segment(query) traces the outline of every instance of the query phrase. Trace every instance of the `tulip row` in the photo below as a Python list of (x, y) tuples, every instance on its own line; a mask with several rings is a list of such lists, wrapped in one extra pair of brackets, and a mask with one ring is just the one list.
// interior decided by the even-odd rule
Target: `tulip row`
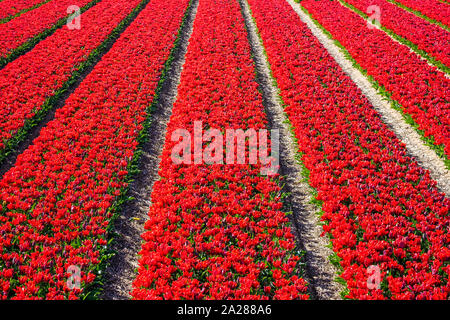
[(413, 14), (402, 9), (384, 0), (341, 0), (345, 3), (349, 4), (367, 16), (371, 13), (366, 11), (369, 7), (375, 5), (380, 9), (380, 22), (382, 26), (405, 39), (412, 44), (413, 48), (424, 51), (447, 66), (448, 71), (450, 64), (450, 34), (441, 28), (422, 19)]
[(18, 0), (7, 0), (0, 2), (0, 22), (6, 18), (10, 19), (14, 16), (22, 12), (27, 10), (31, 10), (41, 5), (46, 2), (53, 1), (51, 0), (22, 0), (16, 1)]
[(358, 15), (342, 5), (338, 1), (318, 0), (305, 0), (300, 3), (318, 23), (336, 40), (346, 49), (362, 70), (381, 86), (385, 95), (391, 98), (398, 109), (404, 112), (405, 118), (410, 117), (409, 121), (414, 123), (435, 150), (447, 161), (450, 154), (450, 114), (448, 96), (450, 81), (444, 73), (429, 65), (407, 47), (394, 41), (382, 30), (368, 28), (367, 22)]
[(101, 0), (54, 0), (34, 10), (28, 12), (6, 23), (0, 25), (0, 68), (10, 61), (15, 58), (63, 25), (65, 23), (65, 19), (68, 15), (67, 10), (69, 6), (76, 5), (84, 11)]
[[(200, 0), (178, 91), (178, 95), (169, 124), (159, 172), (161, 179), (154, 184), (152, 195), (152, 204), (146, 224), (139, 268), (132, 295), (136, 299), (307, 299), (305, 282), (299, 275), (299, 256), (288, 218), (282, 210), (281, 191), (277, 183), (278, 178), (260, 175), (261, 163), (253, 164), (177, 164), (173, 161), (172, 152), (178, 142), (171, 138), (178, 129), (185, 129), (194, 136), (195, 121), (202, 123), (204, 130), (214, 128), (223, 133), (226, 129), (259, 130), (268, 126), (262, 103), (262, 98), (257, 89), (251, 53), (243, 18), (237, 0)], [(222, 142), (212, 151), (222, 153)]]
[[(449, 273), (450, 239), (448, 232), (450, 225), (449, 209), (450, 201), (436, 189), (436, 183), (430, 179), (428, 172), (420, 168), (412, 158), (408, 157), (404, 146), (384, 124), (377, 113), (353, 82), (341, 69), (287, 2), (274, 0), (248, 0), (262, 39), (274, 77), (279, 87), (287, 115), (295, 133), (302, 161), (307, 170), (310, 185), (317, 191), (317, 198), (322, 205), (325, 232), (329, 234), (336, 255), (332, 258), (342, 270), (341, 276), (347, 287), (345, 294), (346, 298), (367, 299), (415, 299), (448, 298), (450, 293)], [(340, 11), (333, 9), (333, 20), (351, 23)], [(378, 281), (371, 278), (371, 270), (380, 270)]]
[(0, 184), (0, 297), (4, 299), (74, 299), (85, 296), (90, 292), (104, 262), (109, 229), (115, 212), (115, 206), (122, 197), (129, 180), (128, 169), (138, 145), (137, 139), (142, 133), (145, 121), (162, 73), (172, 50), (188, 4), (188, 0), (153, 0), (140, 13), (70, 97), (62, 108), (58, 109), (53, 120), (43, 129), (32, 145), (19, 156), (14, 167), (4, 174)]
[(388, 0), (396, 4), (400, 4), (400, 5), (418, 12), (433, 20), (440, 22), (446, 26), (450, 28), (450, 8), (447, 3), (443, 3), (438, 0)]
[(2, 98), (0, 102), (0, 159), (22, 139), (26, 137), (27, 131), (41, 119), (58, 99), (61, 94), (73, 83), (94, 58), (101, 54), (107, 42), (123, 29), (124, 20), (142, 0), (121, 1), (105, 0), (81, 15), (84, 27), (79, 30), (71, 30), (66, 27), (59, 29), (51, 36), (42, 41), (32, 50), (5, 66), (0, 72), (0, 94)]

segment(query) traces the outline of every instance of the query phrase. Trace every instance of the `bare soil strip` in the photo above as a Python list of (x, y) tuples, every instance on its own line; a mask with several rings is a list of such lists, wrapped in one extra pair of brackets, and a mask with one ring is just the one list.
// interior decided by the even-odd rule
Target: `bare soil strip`
[(353, 65), (351, 61), (347, 59), (344, 53), (315, 23), (308, 15), (301, 10), (300, 5), (291, 0), (286, 0), (300, 17), (302, 21), (306, 23), (314, 35), (327, 50), (340, 66), (346, 74), (348, 74), (362, 92), (368, 99), (375, 109), (380, 115), (382, 120), (396, 135), (405, 145), (409, 155), (415, 158), (419, 165), (430, 172), (430, 176), (437, 182), (438, 189), (450, 198), (450, 171), (446, 168), (445, 164), (431, 148), (424, 144), (419, 134), (408, 124), (404, 120), (400, 112), (392, 108), (390, 104), (372, 85), (366, 77), (357, 69)]
[(116, 253), (111, 260), (105, 274), (103, 292), (101, 299), (110, 300), (123, 300), (132, 298), (129, 293), (132, 289), (132, 283), (135, 279), (142, 242), (141, 236), (144, 232), (144, 225), (147, 220), (151, 202), (151, 194), (154, 183), (159, 179), (158, 170), (166, 134), (167, 124), (172, 113), (172, 108), (177, 96), (177, 90), (180, 80), (181, 71), (185, 61), (185, 56), (192, 31), (198, 5), (198, 0), (192, 0), (183, 26), (180, 33), (179, 44), (174, 50), (172, 63), (159, 92), (158, 99), (154, 103), (151, 122), (148, 132), (148, 140), (143, 144), (139, 167), (139, 173), (129, 188), (129, 196), (133, 198), (124, 206), (123, 212), (115, 219), (114, 230), (114, 241), (112, 245), (112, 251)]
[(246, 0), (239, 0), (241, 6), (247, 29), (256, 68), (257, 78), (263, 97), (263, 102), (271, 129), (280, 129), (280, 161), (281, 173), (284, 177), (285, 189), (289, 194), (290, 205), (293, 212), (295, 233), (305, 254), (307, 274), (303, 277), (308, 281), (312, 299), (321, 299), (325, 300), (340, 299), (340, 293), (344, 288), (335, 281), (338, 274), (336, 269), (327, 258), (334, 252), (327, 246), (329, 242), (328, 238), (321, 236), (322, 230), (318, 213), (319, 209), (310, 202), (313, 198), (311, 189), (302, 174), (302, 169), (296, 158), (298, 148), (290, 130), (286, 116), (278, 93), (278, 89), (274, 83), (269, 64), (266, 58), (264, 48), (251, 15), (248, 4)]

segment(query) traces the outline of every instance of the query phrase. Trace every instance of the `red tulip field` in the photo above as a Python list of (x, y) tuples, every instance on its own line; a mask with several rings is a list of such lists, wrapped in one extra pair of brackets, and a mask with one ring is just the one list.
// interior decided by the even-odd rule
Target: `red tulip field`
[[(450, 1), (441, 0), (0, 0), (0, 300), (450, 300)], [(228, 309), (227, 314), (269, 315), (268, 304)], [(179, 309), (178, 314), (199, 315), (203, 310)]]

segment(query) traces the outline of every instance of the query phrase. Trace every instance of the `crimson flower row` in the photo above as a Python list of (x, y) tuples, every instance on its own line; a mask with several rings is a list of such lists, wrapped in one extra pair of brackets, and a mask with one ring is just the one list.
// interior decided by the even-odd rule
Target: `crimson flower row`
[[(268, 0), (248, 0), (261, 35), (274, 76), (278, 84), (288, 117), (293, 127), (304, 165), (309, 172), (309, 181), (312, 187), (317, 190), (317, 199), (322, 202), (324, 232), (329, 234), (342, 269), (341, 275), (348, 287), (347, 297), (359, 299), (403, 299), (448, 298), (450, 291), (449, 277), (450, 241), (448, 230), (450, 226), (449, 211), (450, 203), (443, 193), (438, 192), (427, 171), (421, 169), (413, 159), (407, 156), (405, 147), (383, 123), (377, 113), (353, 82), (342, 70), (289, 5), (286, 1)], [(380, 288), (368, 286), (371, 266), (380, 270)], [(339, 11), (334, 11), (334, 17), (339, 16)], [(343, 21), (352, 22), (341, 15)]]
[[(212, 128), (224, 133), (227, 129), (258, 130), (266, 128), (267, 121), (255, 80), (254, 68), (243, 18), (237, 0), (200, 0), (178, 91), (178, 95), (169, 124), (159, 172), (161, 179), (155, 183), (152, 194), (152, 203), (146, 228), (137, 277), (133, 286), (132, 296), (136, 299), (291, 299), (307, 298), (305, 281), (299, 275), (298, 263), (300, 258), (295, 249), (295, 242), (287, 216), (282, 210), (281, 191), (275, 179), (260, 175), (261, 164), (175, 164), (172, 159), (172, 152), (179, 141), (172, 141), (172, 135), (179, 129), (185, 129), (194, 137), (194, 122), (201, 122), (203, 131)], [(210, 151), (215, 154), (223, 153), (221, 141)]]
[(399, 3), (409, 8), (419, 12), (428, 17), (437, 21), (441, 22), (450, 28), (450, 8), (447, 3), (443, 3), (438, 0), (394, 0), (393, 2)]
[(5, 1), (0, 2), (0, 20), (16, 14), (22, 11), (23, 10), (31, 8), (34, 6), (49, 0), (3, 0)]
[(391, 30), (398, 35), (411, 42), (417, 45), (418, 49), (425, 51), (433, 57), (450, 67), (450, 34), (438, 26), (420, 18), (413, 14), (404, 10), (385, 0), (343, 0), (370, 16), (372, 12), (367, 13), (367, 9), (374, 4), (380, 8), (380, 24)]
[(75, 5), (81, 8), (91, 2), (93, 0), (53, 0), (48, 3), (43, 5), (36, 9), (28, 12), (6, 23), (0, 25), (0, 58), (5, 58), (13, 51), (41, 33), (50, 28), (60, 20), (68, 15), (67, 10), (70, 5)]
[[(138, 145), (137, 139), (142, 129), (162, 71), (172, 49), (187, 6), (188, 0), (153, 0), (147, 5), (70, 97), (64, 106), (57, 110), (55, 117), (41, 132), (30, 147), (19, 156), (14, 167), (5, 173), (0, 183), (0, 295), (3, 299), (51, 299), (78, 298), (86, 293), (98, 274), (98, 266), (104, 259), (103, 254), (107, 243), (109, 223), (114, 213), (113, 204), (127, 184), (127, 168)], [(70, 272), (78, 268), (81, 272), (80, 279)], [(80, 280), (80, 289), (75, 285)]]
[(405, 113), (410, 115), (418, 125), (419, 130), (423, 130), (425, 137), (433, 137), (435, 145), (442, 145), (446, 155), (450, 157), (450, 115), (448, 95), (450, 80), (442, 73), (412, 52), (409, 48), (394, 41), (383, 31), (376, 29), (369, 29), (366, 21), (358, 15), (342, 5), (338, 1), (318, 0), (305, 0), (300, 3), (329, 33), (345, 47), (353, 58), (370, 76), (387, 90), (393, 100), (397, 101)]
[(71, 30), (65, 26), (58, 30), (51, 36), (42, 41), (32, 50), (5, 66), (0, 72), (0, 94), (2, 98), (0, 102), (0, 151), (5, 148), (5, 143), (16, 135), (19, 130), (23, 128), (26, 122), (40, 112), (47, 100), (60, 90), (65, 83), (79, 68), (80, 64), (86, 61), (91, 53), (106, 39), (117, 26), (138, 4), (141, 0), (122, 1), (104, 0), (81, 15), (83, 28)]

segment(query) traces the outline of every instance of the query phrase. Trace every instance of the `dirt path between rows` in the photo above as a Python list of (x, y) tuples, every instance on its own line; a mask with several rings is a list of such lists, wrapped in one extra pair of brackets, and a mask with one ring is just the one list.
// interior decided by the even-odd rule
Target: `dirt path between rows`
[(329, 242), (328, 238), (321, 236), (322, 230), (316, 206), (310, 203), (312, 199), (312, 191), (302, 175), (301, 167), (296, 158), (298, 148), (286, 122), (286, 117), (278, 94), (278, 90), (273, 83), (270, 69), (261, 43), (246, 0), (239, 0), (241, 6), (247, 29), (257, 73), (257, 78), (263, 97), (263, 102), (271, 129), (279, 129), (280, 135), (280, 161), (281, 173), (284, 177), (285, 189), (289, 194), (289, 204), (293, 213), (295, 232), (301, 248), (305, 251), (306, 269), (305, 279), (308, 283), (311, 299), (332, 300), (341, 299), (340, 293), (345, 288), (335, 281), (337, 270), (327, 258), (332, 254), (332, 250), (326, 246)]
[(165, 140), (167, 125), (172, 113), (172, 108), (177, 96), (177, 90), (190, 36), (191, 36), (198, 5), (198, 0), (193, 0), (188, 10), (185, 22), (180, 34), (180, 43), (173, 53), (173, 60), (155, 105), (149, 129), (149, 136), (142, 148), (142, 154), (139, 165), (140, 172), (129, 188), (128, 196), (135, 198), (126, 204), (123, 211), (117, 218), (114, 225), (115, 234), (112, 249), (116, 254), (111, 260), (106, 271), (101, 299), (114, 300), (123, 300), (131, 298), (130, 294), (138, 265), (139, 253), (141, 249), (142, 241), (141, 236), (144, 232), (144, 225), (147, 220), (151, 202), (151, 194), (154, 183), (159, 178), (158, 171), (161, 156)]

